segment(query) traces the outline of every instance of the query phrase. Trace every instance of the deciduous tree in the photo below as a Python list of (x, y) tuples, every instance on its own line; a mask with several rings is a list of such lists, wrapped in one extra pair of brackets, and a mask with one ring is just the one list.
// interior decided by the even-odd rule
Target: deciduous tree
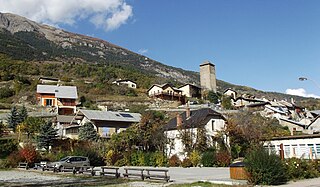
[(31, 138), (35, 133), (39, 132), (41, 124), (45, 123), (44, 122), (41, 118), (33, 117), (28, 117), (24, 120), (25, 121), (21, 123), (21, 131), (25, 133), (27, 133), (28, 140), (29, 139), (31, 135)]
[(273, 137), (277, 136), (281, 136), (290, 135), (290, 131), (286, 128), (281, 126), (276, 119), (266, 118), (262, 116), (258, 113), (254, 113), (249, 111), (243, 111), (230, 115), (228, 118), (228, 122), (225, 134), (226, 133), (230, 139), (231, 150), (234, 152), (233, 156), (239, 156), (237, 155), (244, 156), (249, 147), (255, 146), (261, 144), (263, 140), (267, 140)]

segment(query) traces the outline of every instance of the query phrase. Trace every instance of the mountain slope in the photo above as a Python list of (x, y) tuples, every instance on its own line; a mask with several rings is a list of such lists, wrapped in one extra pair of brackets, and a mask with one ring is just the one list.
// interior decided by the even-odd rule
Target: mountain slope
[[(23, 17), (17, 15), (6, 13), (0, 13), (0, 52), (6, 56), (2, 58), (3, 67), (1, 75), (8, 74), (8, 62), (12, 62), (9, 67), (13, 67), (17, 62), (9, 59), (26, 61), (29, 65), (21, 67), (32, 67), (36, 69), (30, 75), (41, 75), (61, 77), (66, 76), (72, 76), (72, 78), (85, 79), (95, 77), (101, 84), (112, 79), (123, 78), (130, 78), (136, 81), (145, 88), (155, 83), (163, 83), (169, 81), (178, 85), (185, 83), (190, 83), (199, 84), (199, 73), (169, 66), (160, 63), (145, 56), (133, 52), (121, 47), (100, 39), (73, 33), (49, 26), (36, 23)], [(315, 100), (278, 93), (263, 92), (249, 87), (235, 85), (219, 80), (217, 82), (219, 92), (223, 92), (226, 88), (233, 88), (241, 94), (250, 94), (259, 97), (263, 96), (270, 99), (285, 99), (289, 100), (292, 97), (299, 101), (301, 100), (316, 101)], [(15, 74), (23, 71), (16, 72), (12, 71), (11, 73)], [(153, 78), (147, 81), (147, 77)], [(21, 71), (27, 68), (20, 68)], [(105, 74), (115, 74), (111, 76)], [(24, 63), (19, 62), (20, 65)]]
[(105, 41), (99, 39), (72, 33), (46, 25), (42, 25), (17, 15), (6, 13), (0, 13), (0, 39), (1, 43), (0, 52), (7, 54), (17, 59), (26, 60), (54, 60), (68, 62), (82, 62), (108, 64), (116, 64), (120, 66), (135, 68), (148, 74), (175, 80), (185, 80), (185, 82), (193, 82), (198, 83), (199, 79), (197, 73), (176, 68), (164, 65), (151, 59)]

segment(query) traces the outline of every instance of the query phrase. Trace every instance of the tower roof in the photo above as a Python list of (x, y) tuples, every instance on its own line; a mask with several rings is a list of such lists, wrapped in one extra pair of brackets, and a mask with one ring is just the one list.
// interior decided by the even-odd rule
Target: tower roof
[(215, 66), (215, 65), (211, 63), (211, 62), (207, 60), (208, 61), (204, 61), (201, 65), (200, 63), (200, 66), (210, 65), (211, 66)]

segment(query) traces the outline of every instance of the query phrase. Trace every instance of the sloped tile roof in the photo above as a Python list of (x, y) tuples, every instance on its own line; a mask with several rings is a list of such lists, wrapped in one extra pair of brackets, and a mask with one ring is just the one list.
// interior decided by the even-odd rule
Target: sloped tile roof
[(107, 121), (112, 121), (131, 122), (136, 123), (140, 122), (141, 116), (141, 114), (137, 113), (119, 112), (107, 111), (89, 110), (79, 110), (79, 112), (83, 114), (85, 116), (90, 120)]
[[(186, 116), (186, 112), (184, 112), (180, 114), (182, 119), (182, 127), (185, 128), (195, 128), (203, 126), (211, 119), (213, 118), (218, 119), (222, 119), (226, 120), (223, 116), (223, 115), (217, 112), (210, 108), (204, 108), (193, 111), (190, 111), (190, 116), (187, 120)], [(172, 130), (176, 130), (177, 128), (177, 117), (173, 117), (164, 127), (164, 130), (167, 131)]]
[(58, 98), (74, 99), (78, 99), (77, 90), (76, 86), (65, 86), (47, 85), (37, 85), (37, 93), (55, 94), (55, 97)]

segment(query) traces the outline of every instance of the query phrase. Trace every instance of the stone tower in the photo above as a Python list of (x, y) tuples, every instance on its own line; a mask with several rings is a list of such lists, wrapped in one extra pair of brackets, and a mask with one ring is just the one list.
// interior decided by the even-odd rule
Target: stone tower
[(216, 78), (215, 65), (213, 64), (209, 61), (205, 61), (204, 63), (200, 64), (200, 83), (202, 91), (212, 91), (216, 93), (217, 89), (216, 88)]

